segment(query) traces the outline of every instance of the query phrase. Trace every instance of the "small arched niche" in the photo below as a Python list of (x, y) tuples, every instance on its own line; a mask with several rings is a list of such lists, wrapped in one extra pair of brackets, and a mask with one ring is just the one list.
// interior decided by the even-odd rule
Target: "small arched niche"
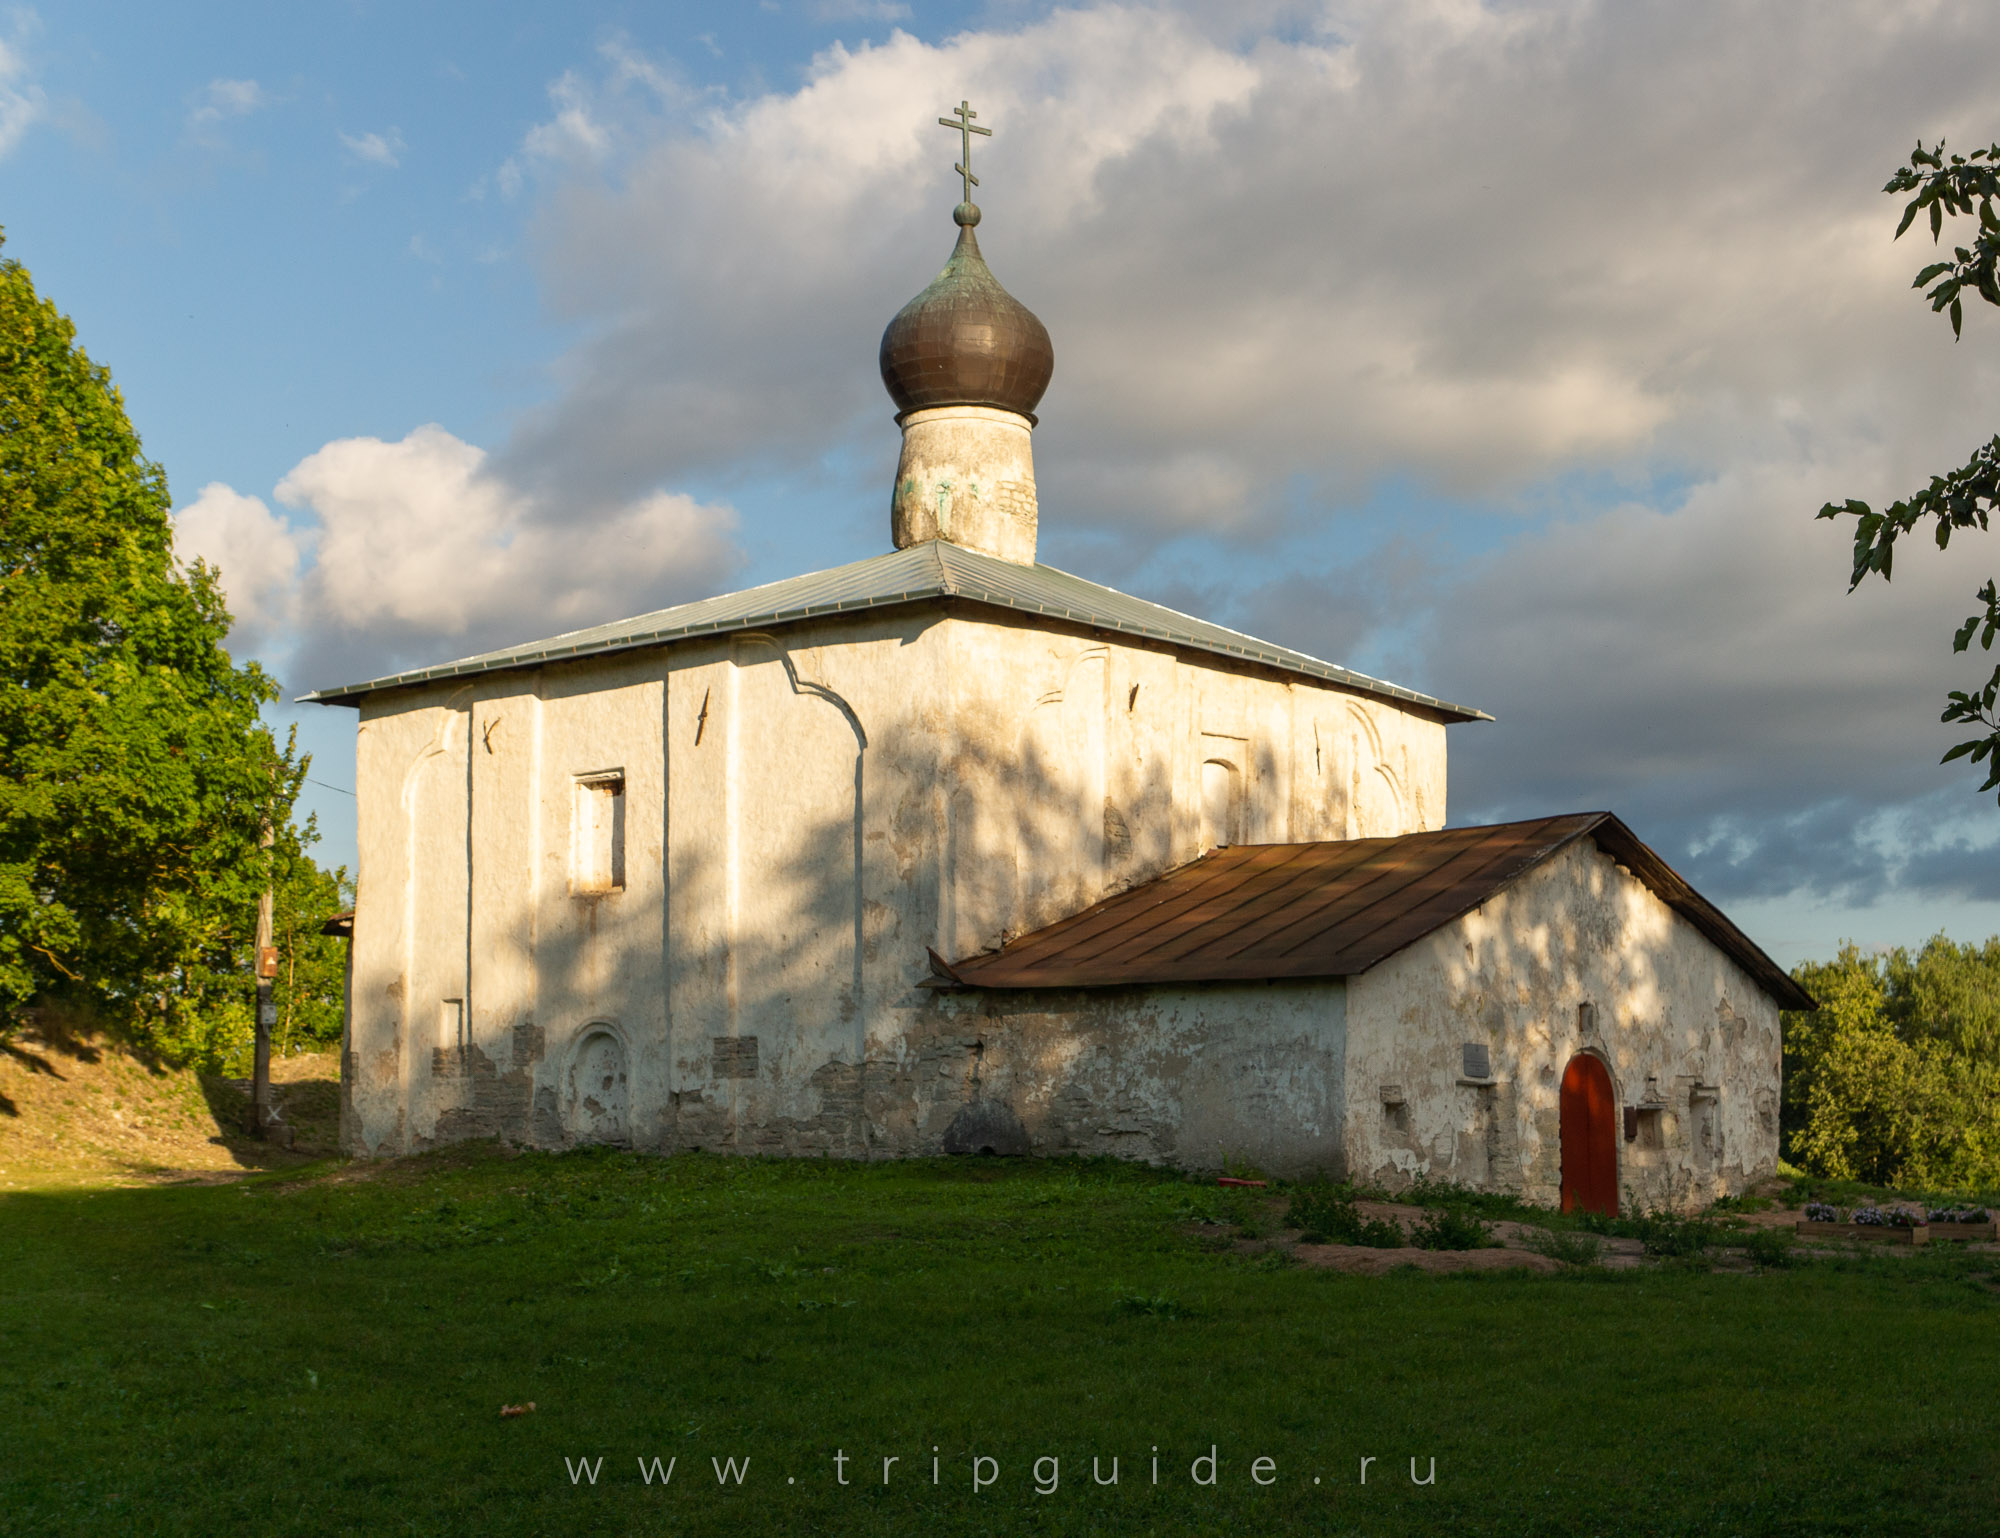
[(1201, 852), (1237, 844), (1243, 841), (1243, 802), (1241, 773), (1235, 765), (1223, 759), (1209, 759), (1202, 764), (1201, 797)]
[(627, 1051), (621, 1037), (605, 1023), (586, 1027), (572, 1055), (564, 1087), (564, 1128), (571, 1141), (578, 1143), (629, 1144), (629, 1100)]

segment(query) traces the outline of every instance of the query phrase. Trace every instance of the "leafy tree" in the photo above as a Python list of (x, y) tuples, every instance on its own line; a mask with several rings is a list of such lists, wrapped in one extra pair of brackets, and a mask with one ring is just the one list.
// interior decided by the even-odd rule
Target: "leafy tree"
[[(31, 1001), (63, 994), (126, 1026), (140, 1042), (169, 1053), (203, 1050), (202, 990), (189, 982), (231, 966), (273, 860), (302, 837), (288, 822), (305, 765), (289, 744), (281, 751), (258, 716), (277, 689), (255, 665), (235, 666), (222, 645), (230, 621), (213, 570), (174, 561), (166, 477), (143, 453), (109, 373), (77, 347), (72, 324), (36, 292), (25, 268), (0, 259), (0, 1032), (11, 1028)], [(284, 833), (274, 854), (259, 848), (267, 819)]]
[[(1993, 205), (2000, 192), (2000, 144), (1946, 159), (1943, 139), (1929, 152), (1920, 143), (1885, 186), (1886, 193), (1914, 193), (1906, 205), (1895, 239), (1926, 213), (1934, 244), (1940, 243), (1945, 218), (1977, 218), (1971, 246), (1955, 246), (1951, 260), (1930, 263), (1919, 272), (1912, 287), (1925, 288), (1934, 313), (1946, 312), (1956, 340), (1962, 331), (1964, 297), (1967, 292), (2000, 307), (2000, 277), (1996, 277), (1996, 260), (2000, 260), (2000, 222)], [(1878, 512), (1860, 500), (1824, 504), (1818, 518), (1856, 517), (1850, 592), (1872, 572), (1891, 579), (1896, 540), (1926, 521), (1932, 522), (1936, 546), (1946, 548), (1954, 531), (1976, 527), (1984, 532), (2000, 500), (2000, 435), (1978, 449), (1964, 466), (1932, 479), (1928, 486)], [(1963, 758), (1988, 767), (1982, 792), (2000, 787), (2000, 665), (1982, 688), (1950, 692), (1940, 720), (1988, 730), (1949, 749), (1942, 762)], [(1954, 635), (1954, 652), (1966, 652), (1976, 634), (1982, 650), (1990, 651), (2000, 627), (2000, 593), (1991, 579), (1975, 595), (1983, 609), (1967, 618)]]
[(1850, 944), (1830, 963), (1805, 963), (1793, 975), (1822, 1002), (1818, 1012), (1785, 1014), (1783, 1128), (1790, 1158), (1814, 1174), (1893, 1186), (1990, 1187), (2000, 1182), (2000, 977), (2000, 937), (1979, 946), (1954, 944), (1939, 935), (1913, 956), (1903, 949), (1866, 959)]
[(1886, 997), (1879, 959), (1863, 957), (1852, 943), (1843, 946), (1834, 962), (1807, 963), (1794, 969), (1793, 976), (1819, 1002), (1818, 1010), (1783, 1013), (1781, 1132), (1790, 1156), (1796, 1162), (1799, 1157), (1798, 1144), (1806, 1128), (1820, 1066), (1835, 1038), (1878, 1027)]
[[(320, 933), (325, 921), (353, 906), (353, 890), (344, 868), (328, 872), (307, 853), (317, 834), (310, 818), (305, 826), (280, 828), (269, 853), (274, 889), (272, 944), (279, 957), (273, 992), (277, 1016), (271, 1039), (276, 1053), (336, 1047), (342, 1037), (348, 941)], [(152, 1043), (172, 1057), (245, 1072), (254, 1028), (255, 894), (246, 909), (229, 913), (230, 922), (216, 947), (191, 959), (176, 978), (178, 1008), (172, 1027), (155, 1027)]]

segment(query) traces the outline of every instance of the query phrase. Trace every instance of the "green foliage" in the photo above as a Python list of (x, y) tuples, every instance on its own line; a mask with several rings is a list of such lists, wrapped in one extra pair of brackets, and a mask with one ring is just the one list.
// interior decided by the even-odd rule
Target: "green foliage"
[(1864, 957), (1850, 944), (1832, 962), (1803, 964), (1793, 974), (1822, 1004), (1817, 1013), (1785, 1013), (1783, 1126), (1789, 1158), (1811, 1176), (1879, 1185), (1947, 1189), (2000, 1184), (2000, 937), (1979, 946), (1954, 944), (1939, 935), (1913, 956), (1900, 948), (1884, 957)]
[(1524, 1238), (1529, 1250), (1569, 1266), (1584, 1267), (1596, 1265), (1600, 1259), (1601, 1241), (1597, 1235), (1586, 1232), (1561, 1231), (1546, 1229), (1532, 1229)]
[[(1945, 217), (1977, 217), (1972, 246), (1956, 246), (1951, 260), (1931, 263), (1918, 272), (1913, 287), (1932, 286), (1927, 294), (1934, 312), (1947, 312), (1955, 339), (1962, 333), (1962, 294), (1969, 289), (1990, 304), (2000, 305), (2000, 286), (1994, 271), (2000, 255), (2000, 218), (1993, 205), (2000, 192), (2000, 144), (1946, 160), (1943, 139), (1929, 152), (1920, 143), (1885, 186), (1884, 192), (1915, 194), (1905, 206), (1896, 239), (1926, 211), (1934, 245), (1940, 241)], [(1856, 498), (1821, 506), (1819, 519), (1856, 518), (1850, 591), (1872, 573), (1891, 579), (1896, 540), (1929, 519), (1938, 549), (1946, 548), (1955, 530), (1988, 528), (1992, 511), (2000, 505), (2000, 436), (1978, 449), (1966, 465), (1931, 479), (1930, 485), (1878, 512)], [(1942, 722), (1988, 729), (1950, 748), (1942, 762), (1966, 758), (1975, 768), (1984, 761), (1988, 774), (1981, 791), (2000, 789), (2000, 665), (1977, 689), (1948, 691)], [(1989, 653), (2000, 630), (2000, 593), (1991, 579), (1975, 595), (1982, 608), (1966, 619), (1954, 634), (1953, 652), (1967, 652), (1975, 636)]]
[[(353, 907), (353, 891), (344, 868), (328, 873), (307, 853), (314, 831), (310, 819), (304, 831), (289, 826), (279, 833), (270, 852), (273, 892), (272, 944), (278, 953), (278, 970), (272, 986), (277, 1018), (272, 1034), (273, 1050), (280, 1053), (338, 1046), (342, 1035), (348, 941), (319, 933), (326, 920)], [(249, 914), (239, 915), (231, 945), (200, 964), (187, 967), (179, 978), (186, 1015), (203, 1023), (201, 1040), (179, 1046), (177, 1056), (247, 1071), (243, 1058), (251, 1043), (254, 1020), (254, 900)]]
[(1790, 1267), (1798, 1262), (1794, 1236), (1780, 1229), (1768, 1228), (1756, 1228), (1748, 1231), (1732, 1241), (1741, 1248), (1752, 1263), (1760, 1268), (1768, 1269)]
[(1430, 1208), (1411, 1230), (1410, 1243), (1421, 1249), (1459, 1251), (1490, 1247), (1496, 1244), (1491, 1226), (1477, 1218), (1469, 1209), (1457, 1205)]
[(1720, 1197), (1711, 1204), (1711, 1213), (1738, 1214), (1753, 1213), (1770, 1210), (1774, 1204), (1769, 1196), (1755, 1196), (1739, 1193)]
[(1263, 1202), (1242, 1190), (1230, 1191), (1222, 1204), (1223, 1214), (1226, 1221), (1236, 1228), (1240, 1237), (1247, 1239), (1259, 1239), (1266, 1233), (1266, 1218)]
[(1528, 1218), (1531, 1222), (1544, 1214), (1544, 1210), (1524, 1202), (1518, 1194), (1501, 1191), (1481, 1191), (1445, 1178), (1434, 1177), (1426, 1173), (1419, 1175), (1399, 1193), (1398, 1199), (1424, 1208), (1447, 1207), (1474, 1212), (1489, 1218)]
[(1663, 1258), (1690, 1258), (1700, 1255), (1717, 1242), (1720, 1230), (1717, 1224), (1704, 1216), (1689, 1216), (1661, 1210), (1644, 1210), (1616, 1216), (1586, 1211), (1575, 1214), (1579, 1226), (1588, 1232), (1605, 1236), (1639, 1240), (1648, 1254)]
[(1717, 1225), (1702, 1217), (1685, 1217), (1668, 1213), (1647, 1213), (1633, 1219), (1634, 1235), (1640, 1239), (1647, 1254), (1663, 1258), (1687, 1259), (1700, 1256), (1718, 1241)]
[(1391, 1219), (1363, 1217), (1356, 1205), (1352, 1189), (1344, 1185), (1313, 1185), (1295, 1189), (1287, 1212), (1286, 1225), (1300, 1229), (1302, 1243), (1334, 1243), (1379, 1248), (1399, 1248), (1405, 1243), (1400, 1226)]
[[(166, 477), (143, 453), (108, 372), (77, 347), (72, 324), (36, 292), (25, 268), (0, 260), (0, 660), (0, 1034), (36, 999), (88, 1003), (145, 1047), (169, 1057), (215, 1057), (236, 1027), (211, 1007), (226, 975), (237, 1011), (248, 1009), (243, 947), (269, 863), (258, 842), (267, 818), (282, 830), (276, 860), (296, 863), (312, 833), (288, 826), (304, 763), (289, 745), (281, 751), (257, 714), (277, 690), (256, 665), (236, 666), (221, 645), (230, 623), (214, 571), (174, 561)], [(323, 1014), (300, 1010), (313, 1032), (323, 1030)]]

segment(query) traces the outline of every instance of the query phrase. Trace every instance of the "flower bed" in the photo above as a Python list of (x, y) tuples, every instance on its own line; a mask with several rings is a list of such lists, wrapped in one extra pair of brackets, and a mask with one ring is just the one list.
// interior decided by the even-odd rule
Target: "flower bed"
[(1933, 1209), (1927, 1213), (1927, 1223), (1934, 1238), (1962, 1241), (1992, 1241), (2000, 1237), (2000, 1228), (1989, 1209), (1972, 1207)]

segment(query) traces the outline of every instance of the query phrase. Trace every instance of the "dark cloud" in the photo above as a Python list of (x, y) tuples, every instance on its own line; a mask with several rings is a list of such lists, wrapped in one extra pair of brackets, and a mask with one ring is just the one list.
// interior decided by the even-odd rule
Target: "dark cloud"
[(888, 316), (932, 275), (950, 247), (950, 143), (925, 108), (939, 79), (963, 80), (1000, 136), (983, 145), (986, 251), (1000, 277), (1050, 324), (1059, 354), (1038, 451), (1047, 499), (1081, 521), (1169, 535), (1197, 526), (1268, 538), (1275, 490), (1300, 473), (1354, 495), (1381, 473), (1413, 474), (1459, 494), (1490, 494), (1576, 467), (1664, 451), (1715, 464), (1773, 426), (1876, 435), (1885, 482), (1967, 436), (1975, 357), (1938, 347), (1901, 292), (1918, 252), (1889, 246), (1880, 177), (1912, 135), (1988, 127), (1986, 69), (2000, 21), (1976, 4), (1893, 12), (1869, 3), (1754, 7), (1676, 2), (1633, 5), (1284, 7), (1277, 35), (1221, 34), (1170, 7), (1097, 7), (929, 44), (910, 37), (823, 57), (800, 91), (665, 117), (622, 65), (595, 88), (571, 81), (570, 140), (592, 149), (546, 166), (539, 243), (552, 306), (596, 332), (563, 366), (561, 395), (505, 451), (506, 473), (590, 501), (743, 464), (808, 459), (885, 419), (873, 344)]

